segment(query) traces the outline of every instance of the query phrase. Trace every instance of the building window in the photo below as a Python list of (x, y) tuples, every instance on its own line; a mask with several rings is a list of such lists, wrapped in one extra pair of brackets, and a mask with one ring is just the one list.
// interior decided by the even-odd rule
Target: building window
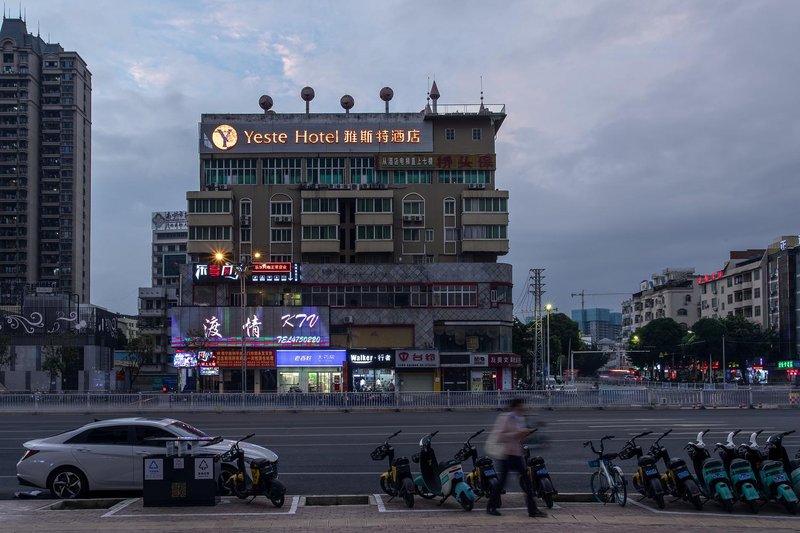
[(755, 270), (753, 273), (753, 280), (755, 281), (759, 281), (760, 279), (760, 270)]
[(425, 211), (424, 206), (424, 202), (420, 200), (403, 200), (403, 208), (402, 215), (424, 215)]
[(477, 306), (477, 287), (474, 285), (434, 285), (432, 292), (432, 305), (436, 307), (473, 307)]
[(189, 213), (220, 213), (231, 214), (231, 199), (204, 199), (188, 199), (188, 207)]
[(201, 241), (218, 240), (231, 241), (231, 226), (193, 226), (189, 228), (189, 241)]
[(250, 243), (251, 241), (251, 229), (249, 228), (240, 228), (240, 241), (243, 243)]
[(390, 213), (393, 211), (392, 202), (393, 198), (358, 198), (356, 202), (356, 213)]
[(444, 214), (447, 215), (455, 215), (455, 206), (456, 204), (454, 199), (450, 198), (444, 200)]
[(292, 243), (292, 228), (285, 228), (283, 229), (271, 229), (270, 234), (272, 243)]
[(434, 230), (432, 229), (426, 229), (425, 232), (426, 242), (432, 242), (434, 239)]
[(263, 176), (263, 183), (268, 185), (281, 184), (297, 184), (301, 183), (302, 175), (302, 164), (300, 158), (272, 158), (262, 160)]
[(479, 128), (473, 128), (472, 131), (472, 140), (477, 141), (481, 140), (481, 131), (483, 131)]
[(252, 207), (251, 200), (247, 199), (242, 199), (240, 202), (240, 216), (251, 216), (252, 211)]
[(453, 128), (446, 128), (445, 131), (445, 139), (448, 140), (455, 140), (455, 129)]
[(352, 183), (361, 184), (372, 183), (374, 176), (374, 158), (370, 157), (359, 157), (350, 159), (350, 182)]
[(753, 296), (756, 300), (757, 299), (761, 297), (760, 292), (760, 288), (754, 288), (753, 291)]
[(757, 305), (755, 306), (754, 307), (754, 317), (758, 317), (761, 316), (761, 306)]
[(307, 182), (311, 183), (328, 184), (340, 184), (344, 183), (344, 158), (309, 158), (307, 161)]
[(445, 228), (445, 232), (444, 237), (445, 242), (454, 242), (459, 240), (459, 230), (456, 228)]
[(232, 184), (241, 185), (245, 184), (252, 185), (256, 184), (256, 159), (208, 159), (203, 161), (204, 177), (206, 185), (217, 184)]
[(483, 170), (439, 170), (437, 179), (439, 184), (485, 184), (490, 183), (491, 180), (489, 171)]
[(403, 231), (403, 240), (410, 242), (416, 242), (420, 241), (421, 231), (420, 229), (414, 229), (405, 228)]
[(338, 198), (304, 198), (302, 201), (302, 213), (338, 213)]
[(357, 240), (392, 240), (392, 225), (357, 225)]
[(270, 216), (292, 216), (292, 201), (270, 201)]
[(328, 225), (324, 226), (303, 226), (302, 231), (302, 236), (303, 240), (338, 240), (338, 226), (332, 225)]
[(290, 255), (279, 255), (275, 254), (277, 255), (270, 255), (270, 261), (273, 262), (292, 262), (292, 256)]
[(427, 170), (394, 170), (393, 180), (394, 184), (431, 184), (431, 172)]
[(507, 239), (507, 226), (503, 225), (468, 225), (463, 227), (463, 238), (472, 240), (495, 239)]
[(464, 198), (463, 201), (464, 205), (463, 208), (464, 212), (480, 212), (485, 213), (492, 212), (507, 213), (507, 198)]

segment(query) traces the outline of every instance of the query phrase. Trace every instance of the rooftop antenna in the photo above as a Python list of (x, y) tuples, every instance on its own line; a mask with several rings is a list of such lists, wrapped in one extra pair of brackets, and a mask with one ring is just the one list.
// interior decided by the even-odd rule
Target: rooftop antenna
[(346, 94), (341, 97), (340, 102), (341, 107), (344, 109), (346, 114), (349, 114), (350, 110), (354, 105), (354, 99), (350, 94)]
[(426, 100), (425, 113), (427, 114), (431, 113), (430, 100), (430, 76), (428, 76), (427, 79)]
[(440, 94), (436, 83), (434, 78), (430, 93), (430, 97), (433, 101), (433, 113), (437, 113), (437, 102), (440, 97)]
[(482, 81), (482, 76), (480, 76), (480, 104), (479, 113), (484, 113), (486, 110), (484, 106), (484, 95)]

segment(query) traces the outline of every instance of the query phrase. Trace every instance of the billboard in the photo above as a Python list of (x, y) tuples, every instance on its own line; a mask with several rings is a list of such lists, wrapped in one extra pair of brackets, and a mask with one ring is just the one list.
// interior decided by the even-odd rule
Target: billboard
[(170, 309), (171, 327), (171, 342), (173, 347), (179, 349), (201, 345), (203, 350), (216, 350), (223, 347), (241, 347), (243, 341), (247, 347), (278, 347), (285, 348), (326, 347), (330, 346), (329, 321), (329, 308), (312, 306), (254, 307), (196, 307), (175, 307)]

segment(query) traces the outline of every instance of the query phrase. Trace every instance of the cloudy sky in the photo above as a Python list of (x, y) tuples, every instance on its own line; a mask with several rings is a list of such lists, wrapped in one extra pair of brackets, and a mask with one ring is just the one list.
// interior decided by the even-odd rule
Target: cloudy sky
[[(437, 81), (443, 103), (478, 103), (482, 77), (486, 103), (506, 104), (507, 118), (497, 136), (497, 187), (510, 190), (510, 254), (502, 259), (514, 265), (516, 308), (529, 307), (528, 276), (530, 268), (545, 268), (545, 300), (564, 312), (581, 307), (571, 293), (630, 293), (653, 274), (669, 267), (694, 267), (699, 274), (721, 269), (730, 250), (765, 247), (777, 236), (800, 231), (794, 217), (800, 194), (800, 37), (800, 3), (792, 0), (600, 1), (373, 0), (369, 1), (154, 1), (41, 0), (23, 6), (29, 30), (82, 55), (93, 75), (93, 177), (92, 302), (115, 311), (136, 313), (138, 287), (150, 285), (150, 212), (185, 209), (185, 190), (198, 190), (197, 124), (202, 113), (259, 113), (258, 96), (270, 93), (277, 112), (302, 113), (301, 87), (315, 87), (314, 112), (340, 112), (339, 97), (353, 94), (358, 112), (382, 111), (378, 90), (387, 85), (394, 89), (393, 111), (418, 111), (424, 107), (429, 78)], [(619, 308), (622, 296), (586, 297), (586, 306)]]

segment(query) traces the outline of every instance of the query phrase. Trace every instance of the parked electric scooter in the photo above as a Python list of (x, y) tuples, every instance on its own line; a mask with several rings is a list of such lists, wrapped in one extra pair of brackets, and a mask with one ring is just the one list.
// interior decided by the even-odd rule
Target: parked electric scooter
[(795, 433), (795, 430), (771, 435), (767, 440), (766, 449), (768, 459), (782, 462), (785, 470), (789, 475), (792, 486), (796, 494), (800, 497), (800, 450), (796, 455), (794, 460), (790, 460), (788, 453), (782, 443), (784, 437)]
[(475, 494), (466, 482), (461, 463), (454, 459), (438, 463), (431, 442), (432, 438), (438, 433), (438, 430), (423, 437), (420, 441), (421, 451), (411, 457), (413, 461), (420, 464), (421, 473), (414, 481), (416, 492), (425, 498), (441, 497), (440, 506), (448, 497), (453, 496), (465, 511), (471, 511), (474, 505)]
[(716, 500), (726, 512), (732, 512), (735, 499), (727, 472), (721, 459), (712, 458), (702, 438), (709, 431), (708, 429), (698, 433), (696, 441), (688, 443), (685, 447), (693, 463), (697, 480), (706, 498)]
[(403, 500), (406, 506), (411, 509), (414, 505), (414, 496), (415, 490), (408, 457), (394, 457), (394, 449), (388, 441), (401, 433), (400, 429), (385, 440), (385, 442), (374, 449), (370, 454), (372, 459), (378, 461), (388, 458), (388, 470), (382, 473), (380, 479), (380, 484), (382, 489), (385, 493), (393, 498), (399, 495)]
[[(526, 466), (526, 473), (520, 476), (520, 486), (525, 491), (525, 485), (529, 482), (533, 492), (533, 496), (541, 498), (545, 503), (548, 508), (552, 508), (554, 504), (554, 496), (558, 494), (553, 484), (544, 460), (541, 456), (535, 456), (531, 457), (531, 447), (528, 445), (523, 445), (523, 449)], [(523, 476), (527, 476), (528, 479), (524, 481)]]
[(499, 482), (497, 473), (492, 459), (487, 456), (478, 457), (477, 448), (469, 441), (486, 431), (482, 429), (469, 437), (461, 449), (455, 454), (455, 460), (463, 463), (468, 459), (472, 460), (473, 470), (467, 473), (465, 478), (467, 483), (472, 489), (475, 495), (476, 501), (482, 497), (490, 497), (497, 490), (497, 486)]
[(749, 461), (738, 457), (733, 439), (741, 430), (729, 432), (726, 443), (716, 443), (715, 447), (730, 477), (735, 495), (741, 501), (745, 502), (751, 512), (757, 513), (760, 507), (761, 501), (761, 497), (757, 487), (758, 483)]
[(665, 505), (665, 492), (658, 469), (656, 458), (648, 454), (643, 454), (642, 448), (636, 444), (635, 440), (641, 437), (651, 434), (653, 431), (647, 431), (635, 436), (628, 440), (619, 453), (619, 459), (626, 460), (635, 457), (637, 458), (638, 469), (632, 476), (633, 485), (643, 496), (655, 500), (659, 508), (663, 509)]
[(278, 475), (277, 461), (273, 462), (266, 459), (256, 459), (251, 461), (249, 465), (249, 473), (246, 464), (244, 450), (240, 447), (239, 443), (253, 437), (254, 433), (246, 436), (232, 444), (229, 450), (221, 454), (221, 461), (235, 463), (236, 471), (232, 472), (226, 483), (226, 487), (234, 493), (240, 499), (251, 497), (251, 501), (258, 495), (263, 495), (269, 499), (275, 507), (282, 507), (285, 499), (286, 488), (281, 481), (277, 479)]
[(668, 493), (678, 499), (682, 499), (692, 504), (697, 510), (701, 510), (703, 505), (702, 497), (702, 492), (688, 469), (686, 462), (682, 459), (678, 458), (671, 458), (666, 448), (659, 444), (661, 440), (672, 432), (672, 428), (661, 435), (651, 446), (648, 452), (657, 461), (661, 458), (665, 466), (665, 471), (661, 476), (661, 480)]
[(772, 500), (780, 504), (791, 514), (796, 514), (797, 510), (798, 500), (781, 462), (767, 459), (757, 443), (757, 437), (763, 430), (751, 433), (749, 444), (742, 444), (737, 448), (737, 452), (740, 457), (749, 461), (753, 469), (757, 474), (757, 478), (760, 484), (761, 494), (767, 501)]

